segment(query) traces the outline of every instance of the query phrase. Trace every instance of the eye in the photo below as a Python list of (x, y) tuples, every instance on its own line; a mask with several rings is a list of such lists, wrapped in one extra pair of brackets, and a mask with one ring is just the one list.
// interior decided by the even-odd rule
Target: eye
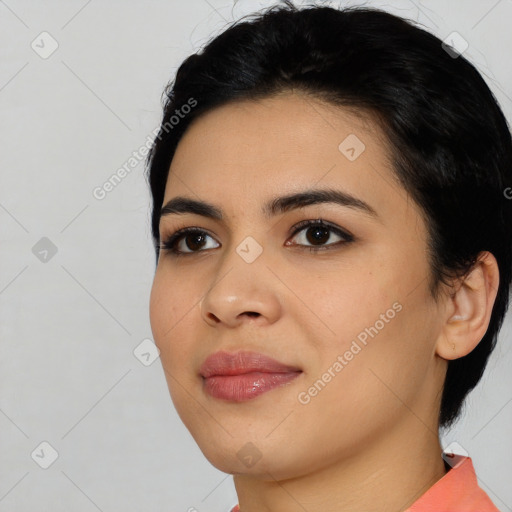
[[(286, 245), (301, 245), (313, 252), (317, 252), (322, 250), (331, 249), (331, 246), (337, 246), (354, 241), (354, 236), (345, 231), (337, 226), (327, 223), (323, 219), (309, 220), (303, 221), (294, 227), (293, 236), (302, 231), (305, 233), (299, 237), (299, 244), (292, 244), (287, 242)], [(341, 238), (338, 242), (330, 243), (326, 245), (322, 245), (331, 239), (332, 234)], [(304, 245), (304, 243), (311, 243), (311, 246)]]
[[(184, 228), (179, 230), (164, 240), (160, 247), (161, 250), (167, 251), (177, 256), (196, 253), (202, 248), (213, 248), (205, 246), (206, 237), (210, 237), (210, 235), (202, 229), (195, 227), (190, 227), (188, 228)], [(183, 250), (187, 247), (192, 250)]]
[[(305, 220), (296, 225), (292, 229), (292, 235), (293, 237), (302, 231), (306, 233), (299, 238), (299, 243), (291, 243), (287, 241), (285, 245), (290, 246), (290, 245), (303, 247), (313, 252), (329, 249), (333, 246), (339, 246), (354, 241), (354, 236), (339, 227), (326, 222), (320, 218), (316, 220)], [(160, 246), (161, 250), (168, 252), (177, 257), (202, 252), (202, 249), (209, 249), (219, 247), (219, 245), (208, 246), (207, 239), (212, 237), (203, 229), (196, 227), (187, 227), (177, 231), (164, 240)], [(331, 238), (332, 234), (342, 239), (325, 245)], [(307, 243), (313, 244), (308, 246)]]

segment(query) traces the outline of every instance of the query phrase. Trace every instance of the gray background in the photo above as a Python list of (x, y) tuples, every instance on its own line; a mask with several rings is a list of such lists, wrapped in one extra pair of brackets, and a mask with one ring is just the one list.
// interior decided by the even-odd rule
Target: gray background
[[(141, 162), (101, 201), (92, 194), (144, 144), (161, 119), (160, 93), (182, 60), (235, 19), (272, 2), (212, 0), (134, 2), (87, 0), (37, 2), (0, 0), (0, 168), (0, 351), (0, 511), (174, 511), (225, 512), (237, 501), (231, 477), (215, 469), (204, 458), (172, 406), (159, 358), (147, 366), (133, 353), (142, 341), (151, 338), (147, 304), (154, 270), (154, 255), (149, 236), (149, 199)], [(464, 417), (443, 438), (444, 446), (456, 441), (472, 456), (481, 484), (502, 511), (512, 511), (512, 442), (509, 430), (512, 422), (511, 323), (508, 316), (482, 382), (470, 396)], [(512, 1), (403, 1), (366, 3), (421, 22), (443, 40), (455, 30), (470, 44), (465, 54), (484, 75), (508, 117), (512, 119), (512, 70), (510, 65)], [(46, 470), (39, 466), (50, 463), (53, 449), (40, 443), (46, 441), (59, 455)]]

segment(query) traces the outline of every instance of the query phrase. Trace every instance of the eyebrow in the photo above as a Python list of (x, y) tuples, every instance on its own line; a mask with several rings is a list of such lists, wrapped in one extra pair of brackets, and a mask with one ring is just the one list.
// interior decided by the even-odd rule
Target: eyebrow
[[(261, 212), (268, 218), (293, 210), (316, 204), (331, 203), (354, 209), (376, 219), (380, 218), (376, 211), (368, 204), (362, 200), (346, 192), (336, 189), (329, 188), (325, 189), (312, 189), (279, 197), (273, 198), (264, 205)], [(160, 217), (173, 214), (194, 214), (217, 220), (222, 221), (224, 217), (222, 209), (210, 203), (182, 196), (178, 196), (171, 199), (161, 208)]]

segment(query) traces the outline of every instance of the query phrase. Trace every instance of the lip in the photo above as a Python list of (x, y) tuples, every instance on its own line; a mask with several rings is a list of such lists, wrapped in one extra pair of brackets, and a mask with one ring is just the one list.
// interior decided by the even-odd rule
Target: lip
[(300, 371), (300, 368), (282, 363), (270, 357), (260, 353), (248, 351), (239, 351), (235, 353), (221, 351), (213, 354), (207, 357), (200, 369), (200, 373), (203, 377), (208, 378), (214, 376), (232, 376), (245, 374), (253, 372), (272, 373), (284, 373)]
[(200, 374), (203, 379), (204, 391), (213, 397), (230, 401), (239, 402), (249, 400), (278, 387), (283, 386), (299, 376), (303, 372), (300, 368), (282, 363), (270, 357), (260, 353), (247, 351), (241, 351), (234, 353), (221, 351), (210, 355), (204, 362), (200, 369)]

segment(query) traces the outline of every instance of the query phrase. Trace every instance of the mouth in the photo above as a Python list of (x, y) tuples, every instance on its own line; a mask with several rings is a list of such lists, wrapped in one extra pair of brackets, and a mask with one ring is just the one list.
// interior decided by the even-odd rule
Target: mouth
[(302, 374), (302, 370), (298, 367), (282, 363), (263, 354), (252, 352), (243, 351), (235, 353), (218, 352), (208, 357), (201, 367), (200, 374), (203, 379), (203, 390), (213, 398), (236, 402), (251, 400), (271, 390), (284, 386)]

